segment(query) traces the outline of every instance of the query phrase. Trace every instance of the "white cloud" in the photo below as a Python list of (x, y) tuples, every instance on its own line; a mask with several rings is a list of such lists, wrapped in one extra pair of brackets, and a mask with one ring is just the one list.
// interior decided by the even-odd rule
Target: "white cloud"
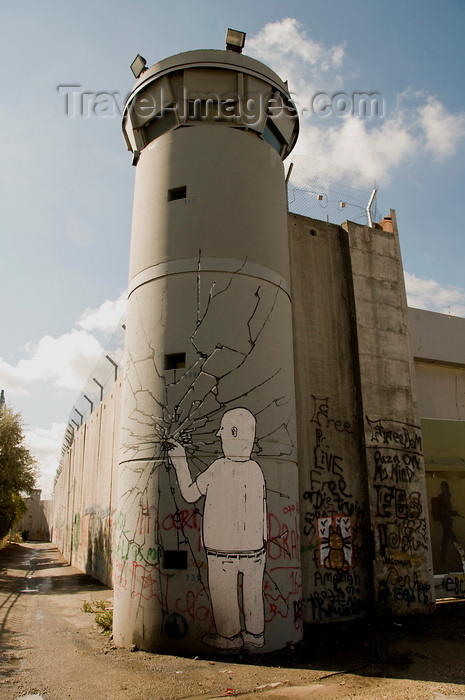
[(465, 290), (459, 287), (449, 286), (443, 286), (433, 279), (421, 279), (404, 270), (404, 275), (407, 295), (408, 305), (412, 307), (461, 317), (465, 317)]
[(441, 160), (454, 155), (458, 144), (465, 134), (465, 113), (452, 114), (447, 111), (441, 102), (434, 97), (428, 96), (426, 104), (419, 108), (419, 121), (420, 125), (423, 130), (426, 141), (425, 146), (427, 150), (431, 152), (436, 159)]
[(23, 378), (17, 374), (15, 366), (8, 363), (2, 358), (0, 356), (0, 387), (6, 391), (6, 392), (16, 396), (24, 396), (29, 393), (24, 384)]
[(52, 423), (48, 429), (38, 428), (30, 430), (25, 430), (25, 441), (28, 448), (36, 459), (40, 470), (40, 476), (37, 483), (37, 487), (42, 489), (41, 498), (51, 498), (53, 490), (54, 479), (59, 463), (61, 455), (61, 449), (66, 423)]
[(20, 361), (17, 366), (18, 373), (28, 381), (41, 379), (50, 381), (59, 388), (74, 389), (79, 389), (87, 378), (90, 371), (101, 354), (103, 349), (95, 337), (85, 332), (74, 329), (56, 339), (50, 336), (44, 336), (34, 348), (29, 359)]
[(58, 388), (80, 390), (103, 350), (97, 339), (85, 331), (74, 329), (56, 338), (45, 336), (36, 344), (29, 344), (26, 348), (29, 357), (20, 359), (16, 365), (9, 364), (0, 357), (0, 377), (2, 381), (2, 387), (13, 394), (21, 394), (28, 393), (27, 385), (36, 381), (45, 381)]
[(31, 393), (31, 384), (35, 382), (45, 382), (56, 388), (77, 391), (81, 390), (103, 352), (103, 346), (91, 331), (98, 331), (107, 335), (115, 330), (125, 310), (127, 293), (123, 292), (118, 299), (105, 301), (96, 309), (86, 309), (76, 322), (77, 327), (57, 337), (45, 335), (36, 343), (30, 343), (18, 350), (24, 355), (15, 365), (0, 357), (0, 386), (13, 396), (24, 396)]
[(118, 299), (114, 300), (108, 300), (104, 302), (96, 309), (87, 309), (82, 313), (77, 322), (78, 326), (86, 331), (99, 330), (106, 332), (113, 332), (126, 309), (126, 300), (127, 296), (126, 292), (122, 292)]
[[(125, 309), (126, 294), (122, 293), (118, 299), (105, 301), (96, 309), (88, 309), (83, 312), (76, 323), (76, 327), (56, 338), (46, 334), (36, 343), (30, 343), (17, 351), (23, 356), (14, 365), (0, 357), (0, 385), (9, 396), (39, 395), (45, 384), (48, 395), (53, 395), (53, 390), (70, 390), (77, 393), (81, 391), (103, 353), (103, 346), (91, 331), (107, 333), (114, 331)], [(61, 456), (61, 448), (66, 424), (52, 422), (48, 428), (32, 428), (25, 431), (27, 445), (37, 460), (41, 473), (37, 486), (43, 490), (42, 497), (51, 497), (54, 478)], [(109, 373), (113, 371), (111, 365), (107, 363)]]
[(394, 170), (418, 156), (431, 155), (439, 161), (454, 156), (465, 133), (465, 112), (451, 113), (440, 100), (420, 90), (408, 88), (398, 96), (390, 112), (381, 117), (367, 116), (355, 112), (339, 115), (332, 110), (325, 116), (318, 112), (318, 105), (314, 101), (315, 96), (323, 91), (330, 103), (336, 91), (352, 96), (351, 90), (344, 90), (344, 77), (341, 73), (344, 67), (345, 50), (343, 45), (327, 47), (309, 37), (303, 27), (296, 19), (288, 17), (277, 22), (266, 24), (258, 34), (248, 39), (247, 47), (251, 54), (269, 65), (284, 79), (289, 79), (289, 86), (300, 115), (300, 134), (296, 152), (310, 154), (314, 157), (374, 178), (381, 184), (387, 184), (394, 175)]
[(276, 56), (288, 56), (293, 60), (298, 59), (313, 66), (328, 56), (322, 45), (309, 38), (299, 22), (294, 18), (284, 18), (283, 20), (266, 24), (260, 32), (254, 37), (249, 38), (247, 44), (256, 56), (258, 55), (270, 64)]
[(299, 103), (321, 89), (321, 74), (325, 73), (324, 80), (326, 85), (339, 83), (338, 77), (334, 71), (342, 66), (344, 55), (344, 45), (339, 45), (328, 48), (321, 43), (309, 38), (302, 24), (295, 19), (289, 17), (276, 22), (266, 24), (258, 34), (247, 39), (246, 49), (249, 54), (273, 68), (283, 80), (289, 79), (291, 91), (297, 93)]
[(297, 150), (302, 153), (310, 153), (315, 157), (358, 172), (375, 179), (381, 184), (387, 185), (395, 174), (395, 169), (421, 155), (432, 154), (438, 161), (454, 156), (465, 134), (465, 113), (451, 114), (437, 99), (427, 96), (424, 103), (418, 106), (412, 102), (396, 109), (396, 116), (377, 120), (369, 119), (349, 114), (340, 118), (338, 123), (329, 125), (324, 118), (309, 120), (301, 120), (301, 131)]
[(385, 121), (376, 129), (369, 128), (367, 121), (349, 114), (339, 125), (321, 127), (308, 124), (302, 131), (300, 139), (299, 150), (305, 153), (311, 153), (313, 157), (333, 163), (337, 166), (354, 170), (382, 182), (388, 181), (394, 168), (400, 164), (405, 158), (413, 153), (416, 147), (416, 140), (404, 127), (401, 119), (389, 119)]
[(332, 58), (332, 62), (335, 68), (338, 68), (342, 66), (343, 59), (345, 54), (345, 51), (343, 46), (336, 46), (331, 50)]

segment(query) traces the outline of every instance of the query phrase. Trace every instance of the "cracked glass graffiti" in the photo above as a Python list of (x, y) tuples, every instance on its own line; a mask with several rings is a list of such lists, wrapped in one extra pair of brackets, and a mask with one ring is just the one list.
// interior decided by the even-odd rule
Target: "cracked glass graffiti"
[[(253, 455), (262, 466), (270, 459), (295, 459), (295, 422), (292, 381), (280, 365), (282, 358), (274, 346), (282, 340), (279, 305), (289, 302), (280, 288), (242, 274), (242, 268), (218, 280), (213, 273), (201, 272), (201, 257), (192, 291), (194, 297), (191, 330), (186, 330), (186, 366), (165, 370), (164, 359), (154, 338), (157, 332), (173, 319), (168, 318), (166, 298), (160, 300), (161, 312), (155, 330), (145, 327), (142, 313), (139, 321), (145, 340), (146, 354), (137, 357), (127, 356), (127, 374), (134, 400), (123, 452), (123, 469), (130, 469), (134, 474), (131, 487), (120, 501), (117, 550), (117, 586), (130, 589), (132, 602), (156, 598), (162, 609), (163, 626), (173, 639), (188, 633), (181, 619), (203, 623), (214, 629), (208, 585), (206, 559), (200, 532), (203, 510), (203, 499), (187, 506), (180, 493), (169, 455), (173, 440), (182, 445), (186, 453), (193, 481), (221, 455), (221, 444), (216, 434), (225, 411), (238, 406), (249, 406), (257, 420)], [(300, 596), (300, 575), (294, 573), (292, 590), (283, 590), (274, 572), (294, 560), (298, 559), (298, 527), (292, 538), (288, 525), (269, 531), (267, 545), (275, 566), (266, 565), (264, 587), (266, 623), (276, 616), (284, 618), (290, 613), (294, 598)], [(281, 481), (263, 466), (269, 513), (290, 511), (295, 495), (291, 489), (287, 492)], [(174, 575), (181, 571), (191, 585), (187, 593), (175, 589)], [(155, 376), (159, 389), (147, 388), (145, 379), (150, 373)], [(125, 513), (139, 511), (139, 520), (130, 522)]]

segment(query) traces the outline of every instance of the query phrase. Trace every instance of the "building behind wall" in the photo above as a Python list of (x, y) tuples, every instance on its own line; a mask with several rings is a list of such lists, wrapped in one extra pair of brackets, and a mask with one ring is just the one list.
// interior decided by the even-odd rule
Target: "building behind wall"
[(423, 439), (431, 530), (432, 552), (437, 597), (456, 597), (465, 595), (465, 319), (418, 309), (409, 309), (409, 323), (416, 373)]

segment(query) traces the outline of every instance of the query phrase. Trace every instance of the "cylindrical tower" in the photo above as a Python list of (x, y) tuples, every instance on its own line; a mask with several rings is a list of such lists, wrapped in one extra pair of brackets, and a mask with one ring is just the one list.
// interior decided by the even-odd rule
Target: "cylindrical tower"
[(285, 180), (283, 162), (297, 139), (298, 121), (286, 84), (264, 64), (233, 51), (199, 50), (172, 56), (140, 74), (122, 115), (124, 135), (137, 165), (131, 245), (124, 384), (122, 404), (115, 580), (114, 636), (116, 643), (152, 651), (235, 650), (266, 652), (300, 639), (302, 630), (300, 554), (292, 331)]

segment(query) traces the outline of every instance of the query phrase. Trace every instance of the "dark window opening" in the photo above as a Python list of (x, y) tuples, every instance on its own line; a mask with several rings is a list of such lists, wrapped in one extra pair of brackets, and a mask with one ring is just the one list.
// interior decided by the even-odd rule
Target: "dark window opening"
[(174, 354), (165, 355), (165, 364), (164, 369), (169, 370), (180, 369), (185, 368), (186, 364), (186, 357), (185, 353), (178, 353)]
[(158, 115), (144, 127), (145, 129), (147, 144), (153, 141), (161, 135), (175, 128), (178, 124), (177, 116), (173, 108), (169, 107), (170, 111), (167, 110)]
[(175, 550), (164, 550), (163, 555), (163, 569), (168, 569), (187, 570), (187, 551)]
[(282, 137), (274, 125), (271, 119), (268, 118), (262, 134), (264, 140), (268, 142), (280, 155), (283, 148), (284, 142)]
[(185, 199), (187, 195), (187, 189), (186, 185), (181, 187), (173, 188), (168, 190), (168, 201), (172, 201), (176, 200)]

